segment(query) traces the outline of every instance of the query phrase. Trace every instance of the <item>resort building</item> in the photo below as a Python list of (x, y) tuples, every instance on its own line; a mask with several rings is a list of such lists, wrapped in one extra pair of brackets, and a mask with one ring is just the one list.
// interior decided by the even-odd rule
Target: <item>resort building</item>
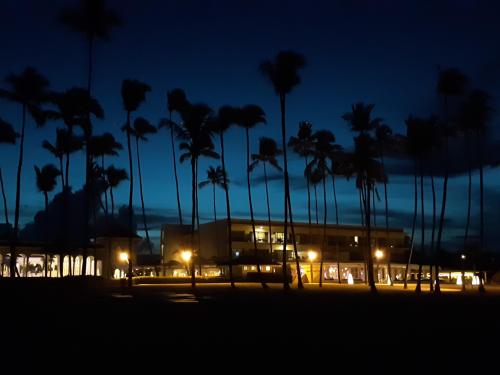
[[(319, 274), (323, 239), (325, 244), (323, 252), (323, 274), (324, 280), (338, 281), (338, 270), (342, 281), (364, 281), (366, 276), (365, 256), (366, 232), (365, 227), (352, 225), (338, 225), (327, 224), (325, 234), (323, 224), (294, 223), (294, 229), (298, 255), (301, 266), (301, 274), (309, 280), (319, 280)], [(201, 276), (215, 276), (214, 272), (225, 273), (223, 265), (227, 266), (229, 259), (229, 251), (227, 230), (228, 224), (227, 219), (200, 225), (200, 230), (192, 235), (190, 231), (190, 226), (166, 225), (162, 228), (161, 247), (165, 275), (173, 276), (187, 272), (182, 257), (183, 251), (192, 250), (197, 266), (196, 272)], [(281, 263), (284, 250), (289, 261), (291, 275), (296, 274), (296, 266), (293, 248), (291, 229), (289, 225), (286, 249), (284, 249), (284, 222), (255, 221), (255, 236), (258, 257), (255, 256), (252, 225), (250, 220), (235, 219), (231, 221), (232, 255), (235, 275), (243, 277), (256, 273), (256, 263), (261, 264), (261, 273), (281, 273)], [(389, 269), (393, 280), (403, 280), (409, 249), (409, 239), (402, 229), (377, 227), (372, 229), (371, 233), (374, 261), (377, 271), (376, 279), (381, 283), (388, 279)], [(411, 264), (410, 274), (418, 272), (418, 265)], [(172, 274), (168, 274), (168, 270), (172, 270)], [(430, 271), (425, 267), (424, 272)]]

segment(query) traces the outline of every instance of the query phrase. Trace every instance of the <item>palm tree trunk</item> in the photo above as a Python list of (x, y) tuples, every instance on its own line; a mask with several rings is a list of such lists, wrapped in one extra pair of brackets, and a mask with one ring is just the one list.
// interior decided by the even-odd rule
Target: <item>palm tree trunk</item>
[(312, 185), (314, 186), (315, 206), (315, 211), (316, 221), (316, 225), (319, 225), (319, 221), (318, 206), (317, 188), (317, 186), (316, 184)]
[(221, 160), (224, 177), (224, 187), (226, 203), (227, 223), (227, 230), (228, 251), (229, 273), (229, 277), (230, 283), (232, 288), (236, 287), (235, 286), (233, 278), (233, 270), (232, 265), (233, 261), (232, 248), (232, 239), (231, 216), (229, 190), (227, 178), (227, 174), (225, 166), (224, 140), (223, 134), (224, 133), (220, 132), (221, 156)]
[(416, 161), (414, 161), (414, 211), (413, 218), (411, 235), (410, 242), (410, 251), (405, 271), (404, 282), (404, 289), (407, 289), (407, 282), (409, 267), (411, 263), (413, 254), (414, 244), (414, 239), (415, 231), (417, 216), (418, 201), (417, 178)]
[(326, 176), (323, 176), (323, 195), (324, 213), (323, 230), (323, 234), (321, 250), (320, 269), (319, 286), (322, 287), (323, 272), (324, 256), (327, 242), (326, 241), (326, 236), (327, 214), (327, 210), (326, 189)]
[[(47, 260), (48, 256), (47, 249), (44, 254), (44, 277), (47, 277)], [(44, 191), (45, 210), (45, 213), (47, 216), (48, 212), (48, 195), (47, 191)], [(47, 245), (48, 244), (45, 244), (45, 248)]]
[[(288, 233), (288, 207), (289, 185), (287, 155), (286, 132), (286, 122), (285, 118), (286, 114), (285, 109), (286, 109), (285, 102), (285, 95), (280, 93), (281, 128), (282, 138), (282, 144), (284, 163), (284, 230), (283, 253), (282, 263), (283, 273), (283, 286), (285, 291), (290, 289), (288, 278), (287, 265), (287, 258), (286, 249)], [(300, 279), (300, 269), (297, 270), (299, 281)]]
[[(172, 153), (173, 163), (174, 173), (176, 188), (177, 204), (178, 208), (179, 222), (181, 226), (183, 225), (182, 214), (180, 199), (180, 194), (178, 176), (177, 172), (176, 159), (175, 147), (174, 138), (174, 131), (172, 127), (170, 127), (171, 135), (171, 143)], [(170, 121), (172, 117), (172, 112), (170, 110)]]
[(114, 217), (114, 197), (112, 188), (110, 186), (110, 191), (111, 207), (111, 216)]
[(11, 254), (10, 261), (10, 277), (14, 279), (17, 267), (17, 255), (16, 248), (18, 236), (20, 209), (21, 180), (22, 169), (24, 154), (25, 124), (26, 126), (26, 106), (24, 103), (22, 106), (22, 121), (20, 141), (19, 156), (16, 180), (16, 188), (15, 209), (14, 226), (11, 240), (10, 253)]
[(268, 180), (266, 167), (266, 163), (264, 161), (263, 166), (264, 170), (265, 186), (266, 196), (267, 210), (268, 216), (269, 236), (268, 234), (269, 240), (270, 254), (272, 258), (273, 249), (272, 244), (272, 230), (271, 217), (270, 206), (268, 188)]
[[(192, 184), (192, 209), (191, 232), (191, 245), (193, 249), (194, 243), (195, 224), (196, 214), (196, 167), (195, 169), (196, 161), (192, 155), (191, 162)], [(193, 257), (191, 261), (191, 282), (192, 288), (196, 288), (195, 269), (195, 262)]]
[[(365, 206), (364, 197), (364, 190), (362, 186), (360, 186), (358, 190), (359, 194), (359, 201), (361, 220), (361, 225), (363, 229), (365, 226), (365, 215), (364, 204)], [(368, 285), (367, 268), (367, 264), (366, 253), (367, 252), (363, 251), (364, 265), (364, 281), (366, 285)], [(364, 232), (362, 229), (362, 236), (360, 241), (358, 238), (358, 242), (364, 240)]]
[(58, 158), (59, 160), (60, 175), (61, 181), (61, 186), (64, 191), (65, 183), (64, 177), (63, 160), (63, 155), (62, 155)]
[(260, 265), (257, 243), (256, 234), (254, 215), (253, 208), (251, 191), (250, 176), (250, 156), (249, 133), (249, 128), (245, 128), (246, 140), (246, 167), (247, 181), (247, 185), (249, 204), (250, 215), (252, 227), (253, 241), (254, 253), (257, 269), (258, 277), (262, 287), (266, 288), (267, 286), (263, 280)]
[[(307, 194), (308, 210), (308, 214), (309, 234), (310, 239), (311, 237), (312, 232), (311, 207), (311, 202), (310, 183), (309, 174), (310, 173), (306, 172), (306, 178)], [(305, 160), (305, 171), (309, 170), (308, 169), (308, 159), (306, 155)]]
[(421, 292), (421, 283), (422, 275), (423, 261), (425, 249), (425, 226), (424, 195), (424, 191), (423, 178), (424, 180), (423, 171), (423, 162), (421, 157), (420, 159), (420, 182), (421, 204), (421, 237), (420, 252), (419, 267), (417, 281), (416, 290), (417, 294)]
[(142, 213), (144, 226), (146, 237), (147, 245), (150, 253), (152, 256), (152, 249), (150, 240), (149, 233), (145, 211), (144, 197), (143, 192), (142, 178), (141, 167), (140, 157), (139, 144), (139, 140), (137, 136), (136, 138), (136, 152), (138, 169), (139, 185)]
[(128, 243), (129, 245), (129, 249), (128, 286), (130, 289), (132, 286), (132, 269), (131, 265), (132, 253), (133, 222), (133, 162), (132, 155), (131, 136), (130, 132), (131, 128), (130, 119), (130, 111), (127, 111), (127, 132), (126, 130), (129, 164), (129, 192), (128, 209), (129, 239)]
[[(468, 191), (467, 212), (466, 223), (465, 227), (463, 247), (463, 251), (466, 252), (467, 250), (468, 242), (468, 238), (470, 223), (471, 214), (472, 192), (472, 168), (470, 164), (469, 163), (468, 172)], [(465, 281), (464, 276), (465, 274), (463, 269), (462, 272), (462, 291), (465, 291)]]
[[(338, 228), (339, 224), (339, 218), (338, 205), (336, 191), (335, 177), (334, 172), (332, 167), (332, 186), (334, 202), (335, 213), (336, 221), (336, 225)], [(341, 284), (340, 263), (340, 247), (339, 243), (338, 236), (336, 236), (335, 244), (336, 248), (337, 265), (337, 269), (338, 283)]]
[(8, 208), (5, 191), (2, 173), (1, 167), (0, 169), (0, 182), (2, 193), (3, 203), (4, 207), (5, 219), (5, 223), (7, 224), (7, 228), (9, 225), (9, 221)]
[(216, 199), (215, 184), (213, 184), (213, 200), (214, 216), (214, 220), (215, 224), (217, 222), (216, 205)]
[(485, 242), (484, 233), (484, 187), (483, 164), (483, 152), (482, 137), (478, 133), (477, 138), (477, 145), (479, 166), (480, 198), (480, 241), (478, 252), (476, 259), (479, 272), (479, 292), (484, 293), (485, 291), (482, 266), (481, 256), (484, 249)]
[[(390, 285), (393, 286), (393, 282), (391, 266), (391, 247), (388, 241), (389, 239), (389, 216), (388, 199), (387, 184), (387, 180), (385, 177), (384, 182), (384, 189), (385, 211), (385, 221), (386, 239), (387, 247), (386, 245), (387, 260), (388, 274)], [(386, 171), (385, 170), (384, 153), (383, 147), (381, 147), (380, 154), (382, 170)]]
[(365, 218), (367, 233), (367, 254), (368, 280), (371, 292), (376, 293), (377, 291), (374, 279), (373, 264), (373, 258), (371, 248), (371, 216), (370, 199), (371, 195), (370, 193), (371, 187), (371, 183), (369, 179), (366, 182), (366, 203), (365, 212), (366, 220)]
[[(431, 243), (431, 247), (430, 254), (431, 252), (430, 261), (430, 291), (433, 292), (434, 286), (433, 279), (434, 281), (433, 272), (433, 257), (435, 256), (434, 251), (435, 236), (436, 216), (436, 196), (434, 180), (434, 175), (431, 169), (431, 177), (432, 199), (432, 205), (433, 215), (432, 220)], [(437, 273), (436, 278), (440, 276)]]
[[(107, 220), (108, 214), (108, 203), (107, 190), (107, 186), (104, 190), (105, 204), (104, 212), (105, 216), (106, 221)], [(104, 155), (102, 155), (101, 158), (101, 167), (104, 173), (105, 170), (104, 165), (105, 167), (104, 159)]]
[(195, 188), (196, 218), (197, 231), (198, 243), (198, 259), (199, 273), (201, 277), (202, 275), (201, 269), (202, 265), (201, 246), (201, 234), (200, 229), (199, 212), (198, 181), (198, 159), (196, 159), (195, 170)]

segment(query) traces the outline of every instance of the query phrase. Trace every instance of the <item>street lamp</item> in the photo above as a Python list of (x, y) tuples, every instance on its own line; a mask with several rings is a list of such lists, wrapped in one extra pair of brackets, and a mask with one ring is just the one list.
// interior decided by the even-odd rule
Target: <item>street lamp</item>
[[(191, 260), (192, 256), (192, 251), (190, 250), (182, 250), (180, 254), (182, 260), (186, 263), (186, 267), (189, 273), (189, 264)], [(193, 271), (194, 273), (194, 270)]]
[(311, 284), (313, 281), (313, 261), (317, 258), (317, 254), (318, 255), (316, 251), (311, 250), (307, 253), (310, 263), (310, 267), (311, 279)]
[(127, 251), (123, 251), (119, 253), (119, 260), (122, 262), (127, 262), (128, 264), (128, 276), (127, 274), (128, 280), (128, 286), (131, 287), (132, 287), (132, 262)]
[(383, 250), (379, 249), (376, 249), (374, 254), (376, 261), (376, 268), (377, 278), (378, 282), (380, 282), (379, 273), (379, 261), (384, 258), (385, 255)]

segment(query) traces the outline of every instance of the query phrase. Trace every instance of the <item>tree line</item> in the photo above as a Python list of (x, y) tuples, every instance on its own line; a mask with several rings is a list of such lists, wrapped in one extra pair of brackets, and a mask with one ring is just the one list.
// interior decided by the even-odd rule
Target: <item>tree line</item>
[[(468, 166), (467, 218), (464, 233), (464, 249), (469, 249), (472, 198), (473, 170), (479, 171), (479, 244), (474, 247), (473, 262), (479, 268), (481, 253), (484, 249), (484, 145), (492, 115), (491, 96), (481, 89), (470, 89), (467, 77), (456, 68), (439, 69), (436, 87), (441, 103), (442, 115), (410, 116), (405, 120), (406, 134), (397, 134), (379, 117), (374, 116), (374, 104), (356, 103), (341, 118), (353, 133), (354, 149), (347, 149), (338, 144), (332, 131), (314, 128), (312, 123), (305, 121), (299, 122), (296, 134), (290, 137), (286, 132), (291, 128), (286, 119), (288, 97), (301, 82), (301, 72), (306, 66), (306, 57), (294, 51), (282, 51), (272, 58), (263, 60), (257, 68), (274, 90), (279, 100), (281, 139), (260, 138), (258, 153), (252, 155), (250, 145), (252, 130), (260, 124), (266, 124), (266, 114), (260, 106), (253, 104), (240, 107), (224, 105), (216, 110), (204, 103), (192, 102), (182, 89), (176, 88), (166, 92), (166, 116), (154, 125), (149, 119), (134, 116), (152, 89), (148, 84), (134, 79), (123, 79), (121, 90), (125, 124), (121, 129), (125, 134), (128, 170), (106, 163), (106, 158), (118, 155), (124, 148), (110, 132), (95, 134), (93, 121), (104, 118), (104, 110), (92, 93), (94, 48), (96, 42), (109, 36), (111, 30), (122, 23), (120, 17), (101, 0), (83, 0), (78, 8), (63, 10), (60, 14), (60, 22), (79, 33), (88, 41), (88, 87), (73, 87), (61, 92), (51, 91), (49, 80), (34, 68), (29, 67), (17, 74), (9, 74), (5, 80), (6, 87), (0, 90), (0, 97), (21, 106), (22, 115), (18, 130), (6, 120), (0, 118), (0, 143), (19, 146), (13, 228), (9, 236), (11, 277), (16, 276), (16, 268), (25, 137), (31, 133), (28, 123), (30, 118), (38, 128), (52, 121), (61, 125), (55, 129), (55, 140), (44, 140), (42, 146), (55, 158), (55, 164), (34, 167), (37, 187), (44, 197), (46, 211), (49, 204), (48, 193), (54, 190), (59, 179), (64, 205), (59, 242), (62, 247), (80, 246), (83, 250), (82, 274), (86, 274), (91, 222), (97, 222), (99, 213), (104, 215), (105, 227), (115, 218), (114, 188), (128, 180), (129, 185), (128, 214), (129, 248), (132, 250), (134, 174), (137, 170), (143, 224), (148, 248), (152, 252), (144, 200), (140, 145), (162, 128), (168, 132), (172, 157), (179, 225), (184, 225), (181, 203), (177, 162), (190, 164), (191, 176), (191, 241), (195, 245), (199, 226), (198, 189), (207, 186), (212, 186), (214, 219), (217, 220), (215, 194), (217, 186), (224, 190), (228, 226), (227, 235), (230, 284), (234, 288), (229, 178), (226, 163), (224, 137), (229, 128), (236, 126), (243, 128), (246, 144), (244, 160), (253, 243), (258, 275), (263, 287), (267, 287), (262, 278), (257, 244), (252, 195), (252, 174), (259, 165), (263, 168), (269, 229), (271, 234), (271, 215), (268, 186), (268, 168), (273, 168), (283, 174), (284, 250), (291, 241), (296, 269), (300, 270), (295, 232), (288, 163), (290, 150), (304, 160), (304, 178), (307, 186), (308, 222), (312, 226), (314, 212), (319, 224), (317, 189), (323, 192), (323, 230), (320, 263), (320, 287), (323, 281), (323, 262), (326, 243), (327, 208), (329, 199), (333, 201), (336, 225), (340, 224), (336, 185), (336, 178), (352, 179), (359, 196), (360, 220), (365, 229), (364, 256), (370, 290), (376, 291), (373, 269), (373, 253), (372, 229), (377, 223), (376, 205), (383, 187), (385, 230), (389, 231), (389, 206), (387, 158), (404, 155), (413, 161), (414, 192), (411, 240), (405, 278), (406, 288), (408, 267), (417, 251), (416, 226), (420, 202), (421, 229), (418, 254), (429, 253), (432, 260), (430, 288), (440, 293), (439, 271), (447, 204), (451, 161), (449, 147), (452, 138), (461, 137), (465, 148), (475, 154)], [(81, 243), (73, 244), (67, 230), (71, 189), (70, 177), (71, 157), (78, 152), (84, 153), (85, 183), (83, 189), (85, 199), (84, 238)], [(432, 191), (432, 209), (431, 238), (427, 247), (424, 199), (424, 182), (430, 180)], [(199, 161), (203, 158), (220, 160), (220, 164), (209, 168), (205, 180), (200, 182)], [(0, 179), (6, 224), (10, 224), (3, 177), (0, 168)], [(283, 251), (283, 288), (290, 289), (287, 273), (288, 255)], [(440, 208), (436, 194), (436, 177), (442, 173), (443, 184)], [(420, 260), (416, 291), (420, 293), (422, 280), (422, 260)], [(193, 288), (196, 283), (193, 260), (191, 278)], [(485, 291), (481, 276), (479, 291)], [(303, 289), (302, 280), (298, 276), (298, 287)], [(313, 192), (316, 210), (312, 208)]]

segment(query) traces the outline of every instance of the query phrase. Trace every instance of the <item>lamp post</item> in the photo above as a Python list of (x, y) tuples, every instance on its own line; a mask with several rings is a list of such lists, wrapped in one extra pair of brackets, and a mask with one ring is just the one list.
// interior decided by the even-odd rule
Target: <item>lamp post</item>
[(462, 277), (462, 285), (461, 290), (464, 291), (465, 291), (465, 264), (466, 256), (465, 254), (461, 254), (462, 270), (461, 279)]
[[(312, 285), (313, 281), (313, 261), (317, 258), (317, 254), (318, 255), (316, 251), (311, 250), (309, 251), (308, 252), (308, 258), (310, 262), (311, 283)], [(299, 271), (299, 278), (300, 276), (300, 269)]]
[(374, 253), (376, 261), (376, 265), (377, 281), (380, 282), (379, 273), (379, 260), (383, 259), (385, 254), (384, 253), (382, 250), (378, 249), (376, 249), (375, 253)]
[[(188, 273), (189, 275), (189, 264), (191, 260), (192, 256), (192, 251), (190, 250), (183, 250), (180, 255), (182, 260), (185, 262)], [(194, 270), (193, 271), (194, 273)]]
[(126, 252), (121, 252), (119, 255), (119, 257), (120, 261), (129, 263), (128, 264), (128, 271), (127, 275), (128, 279), (128, 287), (131, 288), (132, 286), (132, 262), (130, 257), (128, 253)]

